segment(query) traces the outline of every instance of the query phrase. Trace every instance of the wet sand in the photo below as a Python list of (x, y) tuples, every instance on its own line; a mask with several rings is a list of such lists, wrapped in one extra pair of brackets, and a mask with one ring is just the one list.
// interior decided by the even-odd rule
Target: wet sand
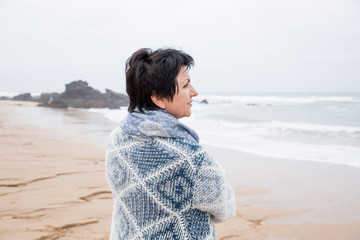
[(0, 141), (1, 147), (0, 176), (0, 239), (107, 239), (111, 220), (112, 200), (110, 191), (107, 185), (104, 170), (104, 143), (79, 135), (73, 135), (61, 129), (40, 128), (27, 123), (36, 119), (28, 120), (17, 111), (23, 108), (32, 108), (33, 104), (21, 102), (22, 106), (17, 105), (13, 102), (0, 102)]
[(214, 158), (221, 159), (221, 164), (226, 170), (231, 183), (235, 190), (237, 203), (237, 216), (228, 222), (216, 225), (219, 239), (224, 236), (234, 236), (222, 239), (249, 239), (283, 240), (288, 239), (319, 240), (326, 239), (341, 240), (351, 240), (360, 239), (360, 188), (356, 187), (360, 184), (360, 168), (351, 167), (343, 165), (329, 164), (317, 162), (270, 158), (210, 146), (208, 150)]
[[(0, 101), (0, 239), (108, 239), (110, 229), (112, 205), (111, 193), (106, 181), (104, 165), (105, 136), (116, 124), (106, 120), (100, 115), (81, 110), (61, 110), (40, 108), (29, 102)], [(237, 205), (237, 215), (230, 221), (216, 225), (217, 239), (262, 239), (271, 240), (294, 239), (337, 239), (345, 240), (360, 239), (360, 168), (321, 163), (271, 158), (216, 147), (206, 146), (211, 155), (225, 168), (236, 193)]]

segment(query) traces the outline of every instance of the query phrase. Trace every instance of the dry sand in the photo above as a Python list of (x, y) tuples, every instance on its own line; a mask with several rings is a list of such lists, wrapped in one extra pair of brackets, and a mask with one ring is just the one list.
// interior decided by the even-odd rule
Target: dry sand
[[(39, 109), (34, 103), (9, 101), (0, 101), (0, 239), (108, 239), (110, 227), (112, 206), (111, 193), (106, 181), (104, 165), (104, 138), (83, 134), (93, 126), (78, 129), (71, 124), (47, 124), (46, 119), (63, 117), (64, 110), (47, 109), (49, 116), (39, 116)], [(208, 146), (208, 151), (223, 165), (236, 192), (237, 204), (237, 215), (230, 221), (216, 225), (217, 239), (231, 239), (274, 240), (293, 239), (360, 240), (360, 168), (302, 161), (274, 159)], [(104, 121), (92, 114), (92, 121)], [(73, 110), (65, 114), (72, 114), (78, 110)], [(79, 111), (82, 115), (88, 113)], [(87, 116), (85, 123), (89, 120)]]

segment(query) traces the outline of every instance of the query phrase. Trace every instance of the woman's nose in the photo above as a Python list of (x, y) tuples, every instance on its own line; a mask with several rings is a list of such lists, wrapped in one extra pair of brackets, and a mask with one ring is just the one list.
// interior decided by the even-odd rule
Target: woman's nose
[(191, 96), (194, 97), (198, 95), (198, 93), (195, 88), (191, 85)]

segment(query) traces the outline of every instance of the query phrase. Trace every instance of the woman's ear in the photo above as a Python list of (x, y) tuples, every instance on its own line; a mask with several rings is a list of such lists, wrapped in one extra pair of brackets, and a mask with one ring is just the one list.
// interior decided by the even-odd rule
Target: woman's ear
[(159, 108), (164, 109), (165, 109), (165, 103), (164, 98), (160, 97), (156, 95), (152, 95), (151, 98), (154, 104), (158, 106)]

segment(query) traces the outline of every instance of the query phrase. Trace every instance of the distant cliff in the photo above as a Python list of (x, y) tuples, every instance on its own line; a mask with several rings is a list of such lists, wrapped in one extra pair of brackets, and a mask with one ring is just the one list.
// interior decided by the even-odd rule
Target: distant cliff
[(13, 98), (13, 100), (35, 101), (39, 101), (39, 105), (45, 107), (64, 108), (70, 107), (75, 108), (105, 108), (116, 109), (121, 107), (119, 106), (128, 106), (129, 101), (128, 96), (120, 93), (117, 93), (109, 89), (104, 93), (90, 87), (86, 81), (78, 80), (65, 85), (65, 91), (61, 93), (42, 93), (39, 99), (34, 98), (28, 93), (18, 95)]

